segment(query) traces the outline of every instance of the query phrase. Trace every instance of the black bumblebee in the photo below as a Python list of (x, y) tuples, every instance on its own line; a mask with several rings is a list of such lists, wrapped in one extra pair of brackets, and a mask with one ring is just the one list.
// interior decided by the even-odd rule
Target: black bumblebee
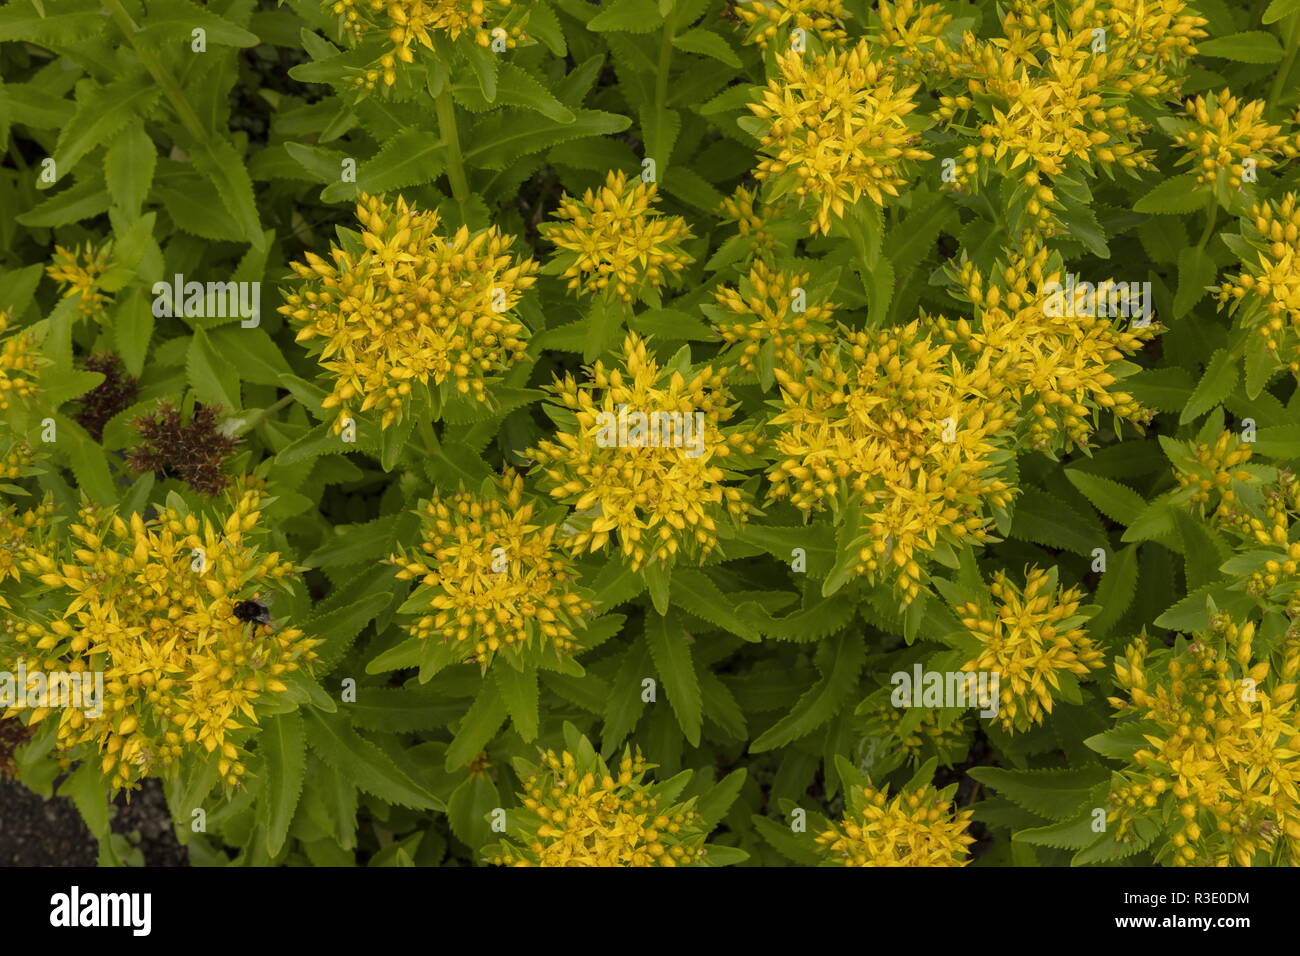
[(269, 601), (260, 600), (260, 595), (256, 595), (252, 598), (240, 601), (232, 609), (233, 616), (242, 622), (248, 623), (253, 625), (250, 639), (256, 633), (258, 628), (264, 626), (269, 630), (272, 626), (272, 620), (269, 609)]

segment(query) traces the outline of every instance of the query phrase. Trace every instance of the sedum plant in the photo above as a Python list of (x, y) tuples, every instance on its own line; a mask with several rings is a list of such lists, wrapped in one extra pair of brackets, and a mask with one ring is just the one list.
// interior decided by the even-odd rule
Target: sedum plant
[(1300, 849), (1295, 692), (1300, 665), (1300, 11), (1292, 0), (1233, 5), (1211, 0), (410, 0), (10, 0), (0, 13), (0, 296), (0, 771), (43, 795), (72, 798), (112, 866), (141, 859), (110, 825), (109, 804), (160, 790), (191, 864), (218, 866), (1295, 866)]

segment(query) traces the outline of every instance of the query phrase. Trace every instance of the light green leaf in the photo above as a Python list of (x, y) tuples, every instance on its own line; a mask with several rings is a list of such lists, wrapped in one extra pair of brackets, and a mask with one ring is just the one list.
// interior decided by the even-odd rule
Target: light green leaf
[(693, 662), (690, 645), (692, 639), (674, 617), (655, 614), (647, 616), (645, 628), (647, 645), (683, 734), (692, 746), (698, 746), (703, 718), (703, 707), (700, 687)]

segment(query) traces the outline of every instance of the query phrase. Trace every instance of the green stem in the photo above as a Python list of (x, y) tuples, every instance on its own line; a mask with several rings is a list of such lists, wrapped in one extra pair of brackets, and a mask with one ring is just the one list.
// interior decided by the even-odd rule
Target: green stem
[(421, 416), (416, 423), (416, 431), (420, 438), (424, 451), (427, 456), (431, 456), (438, 450), (439, 445), (433, 430), (431, 422), (427, 419)]
[(469, 190), (456, 122), (455, 107), (449, 83), (444, 83), (442, 90), (435, 99), (435, 106), (439, 129), (446, 147), (448, 162), (447, 172), (452, 191), (452, 195), (460, 208), (462, 223), (465, 218), (465, 204), (469, 196)]
[(1269, 109), (1275, 109), (1282, 90), (1286, 88), (1286, 81), (1290, 73), (1300, 49), (1300, 11), (1289, 15), (1285, 45), (1286, 55), (1276, 74), (1268, 97)]
[(673, 51), (672, 41), (675, 33), (675, 3), (665, 18), (657, 64), (655, 92), (655, 101), (656, 109), (662, 111), (667, 105), (669, 76)]
[(139, 29), (119, 0), (103, 0), (103, 5), (133, 48), (138, 58), (167, 98), (181, 123), (192, 139), (201, 144), (206, 143), (209, 139), (207, 131), (180, 85), (150, 49), (137, 43), (136, 34)]
[(1218, 205), (1216, 200), (1207, 213), (1206, 224), (1197, 246), (1197, 250), (1204, 250), (1210, 239), (1217, 221), (1218, 215)]
[[(664, 129), (673, 50), (672, 42), (675, 32), (675, 6), (665, 15), (655, 77), (653, 126), (655, 130), (660, 132)], [(656, 179), (662, 181), (671, 153), (671, 145), (658, 141), (661, 137), (655, 136), (656, 142), (652, 143), (648, 134), (643, 145), (645, 157), (656, 162)], [(669, 146), (668, 155), (650, 155), (651, 149), (663, 150), (665, 145)]]
[(283, 397), (271, 405), (261, 410), (245, 420), (234, 432), (234, 436), (242, 435), (257, 427), (276, 412), (294, 402), (294, 396), (290, 394)]

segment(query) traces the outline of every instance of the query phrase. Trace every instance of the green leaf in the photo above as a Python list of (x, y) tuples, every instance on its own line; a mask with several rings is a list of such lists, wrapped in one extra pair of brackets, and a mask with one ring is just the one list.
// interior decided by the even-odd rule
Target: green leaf
[(1194, 176), (1187, 174), (1166, 180), (1157, 186), (1135, 203), (1134, 210), (1141, 213), (1170, 215), (1188, 213), (1202, 208), (1208, 204), (1212, 196), (1210, 190), (1199, 187)]
[(687, 568), (675, 568), (671, 581), (671, 598), (675, 605), (717, 626), (749, 641), (759, 641), (760, 635), (740, 614), (732, 602), (704, 571)]
[(1216, 273), (1215, 263), (1204, 250), (1190, 245), (1178, 254), (1178, 285), (1174, 300), (1173, 319), (1181, 319), (1206, 294), (1207, 288), (1214, 280)]
[(1185, 578), (1188, 590), (1193, 591), (1221, 579), (1219, 568), (1232, 554), (1231, 550), (1218, 534), (1206, 526), (1204, 522), (1194, 517), (1184, 509), (1174, 509), (1175, 525), (1184, 544)]
[(125, 130), (113, 140), (105, 155), (105, 181), (114, 203), (130, 216), (138, 215), (149, 194), (157, 161), (157, 150), (154, 143), (144, 130), (143, 123), (137, 120), (129, 123)]
[(158, 87), (146, 74), (141, 73), (119, 79), (101, 87), (95, 87), (92, 81), (82, 81), (77, 88), (77, 111), (61, 133), (54, 155), (57, 169), (60, 176), (72, 170), (89, 151), (106, 142), (122, 130), (133, 117), (145, 114), (160, 92)]
[(440, 176), (445, 166), (445, 147), (442, 139), (427, 131), (416, 129), (406, 129), (389, 139), (374, 157), (358, 166), (355, 183), (341, 182), (336, 167), (332, 183), (322, 193), (322, 199), (328, 202), (354, 198), (359, 191), (377, 194), (433, 182)]
[(214, 351), (232, 364), (240, 380), (255, 384), (282, 387), (281, 375), (293, 374), (277, 344), (263, 328), (235, 326), (215, 328), (208, 331), (209, 344)]
[(196, 329), (187, 353), (187, 377), (197, 397), (203, 404), (222, 407), (228, 413), (238, 411), (241, 407), (239, 377), (237, 369), (215, 351), (203, 329)]
[(306, 771), (306, 738), (302, 719), (296, 712), (269, 718), (264, 721), (258, 740), (258, 751), (262, 755), (265, 774), (264, 787), (260, 798), (264, 807), (263, 820), (267, 833), (268, 852), (274, 857), (279, 854), (285, 843), (290, 825), (300, 798)]
[(1088, 557), (1094, 548), (1106, 546), (1104, 537), (1077, 512), (1063, 502), (1034, 487), (1026, 487), (1016, 501), (1010, 534), (1014, 538), (1068, 551)]
[(1073, 817), (1087, 799), (1091, 790), (1100, 783), (1109, 779), (1109, 772), (1098, 766), (1062, 769), (1015, 771), (992, 767), (981, 766), (970, 768), (969, 775), (1025, 809), (1051, 820), (1065, 820)]
[(509, 712), (505, 701), (495, 683), (484, 682), (472, 705), (459, 724), (452, 742), (446, 752), (445, 769), (449, 772), (462, 768), (471, 762), (488, 744), (505, 721)]
[(684, 51), (706, 55), (738, 70), (742, 65), (738, 56), (725, 39), (712, 31), (696, 27), (672, 38), (672, 46)]
[(819, 655), (824, 657), (824, 663), (819, 665), (822, 677), (802, 695), (791, 710), (750, 744), (749, 753), (759, 753), (783, 746), (810, 733), (833, 718), (842, 708), (857, 687), (859, 674), (866, 658), (865, 644), (860, 634), (845, 633), (828, 639)]
[(206, 143), (190, 145), (191, 161), (200, 174), (215, 188), (222, 204), (241, 228), (244, 240), (259, 250), (266, 245), (265, 235), (258, 216), (251, 179), (244, 164), (244, 159), (230, 143), (224, 140), (210, 140)]
[(504, 108), (494, 112), (475, 127), (472, 141), (464, 156), (465, 162), (475, 167), (496, 170), (504, 169), (516, 159), (571, 140), (619, 133), (630, 127), (630, 120), (625, 116), (594, 110), (575, 109), (573, 122), (563, 124), (539, 114)]
[(1300, 0), (1272, 0), (1262, 16), (1262, 23), (1266, 25), (1279, 21), (1295, 13), (1300, 12)]
[(1070, 481), (1102, 514), (1124, 525), (1129, 525), (1146, 506), (1146, 500), (1136, 492), (1116, 481), (1070, 468), (1063, 472)]
[(525, 742), (530, 742), (537, 737), (539, 726), (539, 694), (537, 668), (533, 666), (517, 669), (506, 661), (501, 661), (492, 670), (496, 684), (515, 728)]
[(78, 486), (95, 503), (110, 507), (116, 502), (118, 491), (108, 465), (108, 460), (102, 448), (75, 422), (56, 414), (55, 419), (60, 448), (66, 452)]
[(380, 593), (367, 595), (347, 605), (310, 618), (300, 626), (307, 636), (324, 642), (316, 648), (323, 667), (329, 668), (338, 662), (365, 626), (393, 602), (393, 596), (388, 590)]
[(675, 617), (654, 614), (647, 615), (645, 629), (647, 645), (652, 659), (663, 683), (679, 726), (691, 745), (698, 746), (703, 719), (703, 705), (700, 687), (692, 657), (690, 645), (692, 640)]
[(1136, 594), (1138, 561), (1136, 545), (1131, 545), (1108, 557), (1108, 563), (1095, 595), (1095, 602), (1101, 609), (1088, 623), (1088, 633), (1097, 638), (1107, 636), (1131, 605)]
[(314, 709), (304, 711), (307, 742), (324, 763), (338, 772), (360, 789), (390, 803), (415, 809), (442, 809), (442, 803), (420, 783), (410, 777), (375, 745), (357, 734), (344, 714), (326, 714)]
[(494, 102), (499, 105), (520, 107), (534, 111), (558, 123), (567, 124), (574, 122), (575, 114), (555, 97), (551, 92), (529, 73), (514, 64), (506, 62), (499, 66), (497, 97)]
[(655, 0), (613, 0), (587, 22), (587, 29), (594, 31), (617, 31), (635, 33), (648, 33), (660, 27), (664, 23)]
[(1180, 424), (1187, 424), (1222, 402), (1231, 395), (1240, 379), (1240, 371), (1236, 359), (1226, 349), (1219, 349), (1212, 355), (1203, 376), (1185, 405), (1180, 416)]
[(632, 644), (625, 653), (609, 689), (602, 727), (602, 753), (608, 756), (635, 726), (644, 711), (645, 703), (642, 698), (642, 680), (650, 676), (648, 672), (651, 664), (647, 642), (637, 641)]
[(1196, 43), (1198, 56), (1216, 57), (1246, 63), (1275, 63), (1282, 59), (1284, 52), (1276, 37), (1272, 34), (1264, 31), (1247, 31)]

